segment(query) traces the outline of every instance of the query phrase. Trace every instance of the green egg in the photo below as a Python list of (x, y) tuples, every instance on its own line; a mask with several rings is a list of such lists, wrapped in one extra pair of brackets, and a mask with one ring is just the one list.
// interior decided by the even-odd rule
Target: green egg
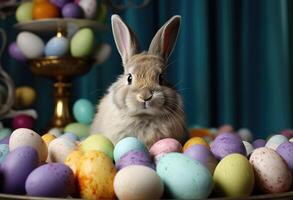
[(71, 41), (70, 46), (71, 53), (73, 57), (80, 57), (78, 58), (86, 57), (90, 56), (93, 50), (94, 46), (94, 33), (91, 29), (87, 28), (83, 28), (74, 34)]
[(8, 136), (9, 134), (10, 136), (12, 132), (11, 129), (7, 128), (4, 128), (0, 130), (0, 140), (1, 140)]
[(64, 129), (64, 132), (72, 133), (76, 135), (80, 138), (88, 136), (89, 132), (89, 126), (84, 124), (78, 123), (72, 123), (68, 124)]
[(19, 22), (26, 22), (32, 20), (32, 16), (33, 2), (27, 2), (23, 3), (17, 8), (16, 13), (16, 20)]

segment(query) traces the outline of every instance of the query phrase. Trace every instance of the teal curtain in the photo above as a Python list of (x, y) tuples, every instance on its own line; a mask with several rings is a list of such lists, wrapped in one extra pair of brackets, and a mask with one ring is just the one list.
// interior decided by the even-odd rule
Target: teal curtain
[[(170, 64), (167, 74), (170, 81), (174, 83), (184, 98), (185, 108), (189, 125), (198, 125), (206, 127), (216, 127), (222, 124), (231, 124), (237, 128), (246, 127), (252, 130), (255, 135), (262, 137), (272, 133), (276, 133), (285, 128), (292, 128), (292, 96), (293, 92), (291, 76), (293, 75), (292, 43), (293, 25), (293, 2), (289, 0), (221, 0), (214, 1), (210, 0), (154, 0), (142, 9), (131, 8), (119, 13), (122, 17), (137, 34), (143, 49), (147, 49), (150, 42), (155, 33), (164, 22), (173, 15), (178, 14), (182, 16), (182, 22), (181, 32), (175, 49), (170, 60)], [(95, 66), (87, 75), (74, 80), (72, 102), (79, 98), (87, 98), (96, 103), (110, 85), (122, 71), (121, 61), (113, 42), (111, 31), (103, 33), (97, 33), (97, 40), (109, 42), (113, 49), (111, 56), (105, 64)], [(25, 65), (17, 62), (6, 56), (3, 64), (17, 85), (31, 85), (38, 91), (38, 98), (35, 107), (39, 111), (38, 128), (44, 128), (52, 112), (51, 94), (52, 90), (50, 80), (33, 76)], [(0, 23), (7, 29), (10, 41), (15, 40), (16, 32), (11, 26), (16, 22), (12, 18)], [(110, 12), (106, 22), (110, 22)]]

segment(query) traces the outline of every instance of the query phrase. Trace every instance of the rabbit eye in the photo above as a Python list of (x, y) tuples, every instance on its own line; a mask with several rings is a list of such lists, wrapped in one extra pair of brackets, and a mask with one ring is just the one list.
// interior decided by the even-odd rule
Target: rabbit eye
[(163, 75), (161, 73), (159, 76), (159, 84), (162, 85), (163, 83)]
[(132, 81), (132, 75), (130, 74), (128, 74), (128, 78), (127, 79), (128, 85), (131, 85)]

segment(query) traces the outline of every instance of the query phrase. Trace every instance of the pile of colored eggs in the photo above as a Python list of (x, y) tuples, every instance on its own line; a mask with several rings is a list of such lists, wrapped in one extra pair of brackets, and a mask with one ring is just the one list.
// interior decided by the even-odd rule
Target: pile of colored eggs
[[(39, 58), (45, 56), (47, 57), (52, 56), (58, 57), (67, 56), (71, 56), (79, 58), (87, 57), (91, 55), (94, 49), (94, 32), (89, 28), (83, 28), (74, 33), (71, 39), (66, 38), (68, 37), (63, 36), (59, 33), (48, 41), (46, 44), (43, 41), (39, 36), (33, 33), (29, 32), (20, 32), (17, 37), (16, 42), (11, 43), (9, 47), (9, 54), (15, 59), (22, 62), (28, 60), (26, 59), (30, 59)], [(31, 48), (26, 48), (29, 46)]]
[(33, 1), (26, 1), (20, 4), (16, 11), (16, 20), (19, 22), (26, 22), (32, 20), (44, 19), (53, 18), (80, 18), (93, 19), (101, 21), (104, 21), (106, 14), (107, 9), (106, 9), (105, 5), (100, 2), (99, 3), (95, 0), (35, 0)]
[[(182, 146), (176, 139), (168, 138), (157, 141), (149, 149), (135, 137), (127, 137), (121, 140), (115, 145), (107, 138), (100, 134), (86, 136), (68, 132), (64, 133), (57, 129), (52, 129), (42, 137), (30, 129), (16, 129), (10, 137), (9, 144), (0, 144), (0, 175), (4, 177), (0, 189), (1, 193), (18, 194), (25, 194), (31, 196), (58, 197), (80, 197), (84, 199), (111, 199), (115, 198), (122, 199), (157, 199), (161, 198), (186, 199), (197, 199), (208, 198), (213, 192), (213, 196), (226, 197), (245, 197), (255, 194), (272, 194), (286, 192), (290, 190), (292, 183), (293, 160), (291, 156), (293, 152), (292, 131), (288, 130), (271, 137), (266, 141), (258, 139), (252, 142), (252, 134), (246, 129), (241, 129), (237, 133), (220, 131), (215, 134), (209, 129), (197, 129), (192, 130), (192, 137)], [(87, 111), (88, 102), (83, 99), (76, 102), (74, 110), (76, 115)], [(78, 123), (90, 123), (90, 117), (77, 116)], [(215, 138), (208, 142), (202, 137)], [(200, 137), (196, 136), (205, 132), (205, 136)]]

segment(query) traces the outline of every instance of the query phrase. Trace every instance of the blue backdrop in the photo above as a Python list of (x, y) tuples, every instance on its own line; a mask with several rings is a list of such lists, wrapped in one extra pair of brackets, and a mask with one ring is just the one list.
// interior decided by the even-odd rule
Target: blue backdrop
[[(237, 128), (248, 127), (259, 137), (274, 133), (284, 128), (292, 128), (292, 96), (293, 92), (291, 77), (292, 73), (292, 38), (293, 2), (289, 0), (219, 0), (215, 1), (205, 0), (153, 0), (150, 4), (142, 9), (129, 9), (120, 13), (122, 17), (137, 34), (143, 49), (147, 49), (152, 38), (160, 26), (170, 17), (176, 14), (182, 15), (182, 22), (181, 32), (175, 49), (170, 60), (170, 64), (167, 74), (170, 81), (175, 84), (183, 96), (189, 125), (197, 124), (203, 126), (214, 127), (228, 122)], [(122, 71), (121, 62), (110, 31), (96, 35), (98, 41), (105, 41), (110, 43), (113, 49), (111, 57), (102, 65), (97, 65), (86, 75), (74, 81), (73, 96), (73, 101), (78, 98), (87, 98), (96, 103), (106, 89)], [(52, 90), (50, 80), (33, 76), (26, 66), (13, 60), (6, 56), (4, 63), (5, 68), (13, 78), (17, 85), (31, 85), (38, 91), (38, 97), (35, 107), (39, 111), (38, 128), (45, 126), (52, 112), (51, 94)], [(15, 40), (16, 32), (11, 26), (15, 21), (12, 17), (0, 24), (8, 31), (10, 41)], [(106, 20), (109, 25), (111, 12)]]

